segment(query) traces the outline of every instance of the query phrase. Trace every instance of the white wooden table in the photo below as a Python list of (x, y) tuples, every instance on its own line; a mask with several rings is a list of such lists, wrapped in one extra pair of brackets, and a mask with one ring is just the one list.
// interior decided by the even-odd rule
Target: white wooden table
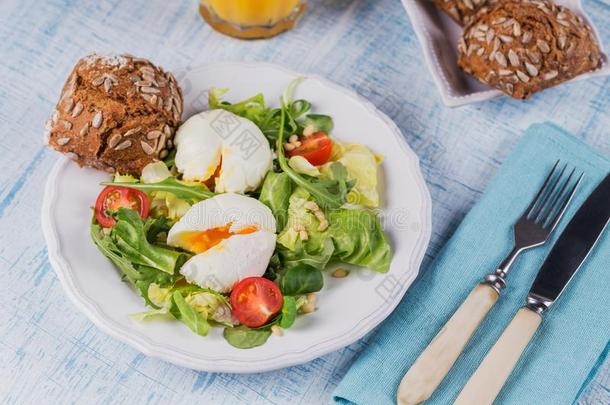
[[(314, 0), (298, 29), (270, 41), (244, 42), (223, 37), (209, 29), (198, 16), (196, 0), (67, 1), (2, 0), (0, 8), (0, 402), (20, 404), (67, 403), (200, 403), (213, 404), (299, 403), (308, 404), (326, 402), (365, 340), (306, 364), (275, 372), (245, 376), (196, 372), (147, 357), (99, 332), (66, 298), (48, 261), (39, 218), (44, 181), (58, 155), (42, 146), (43, 123), (53, 108), (64, 80), (76, 60), (92, 50), (128, 52), (148, 58), (169, 69), (218, 61), (265, 61), (323, 75), (364, 95), (394, 119), (419, 157), (433, 200), (433, 235), (424, 266), (435, 256), (529, 124), (549, 120), (565, 127), (605, 153), (610, 153), (610, 78), (581, 82), (550, 90), (528, 102), (503, 99), (453, 110), (443, 107), (425, 67), (418, 44), (398, 0)], [(610, 404), (610, 364), (606, 364), (579, 402), (590, 404)], [(585, 0), (585, 6), (600, 30), (607, 47), (610, 43), (610, 4), (600, 0)]]

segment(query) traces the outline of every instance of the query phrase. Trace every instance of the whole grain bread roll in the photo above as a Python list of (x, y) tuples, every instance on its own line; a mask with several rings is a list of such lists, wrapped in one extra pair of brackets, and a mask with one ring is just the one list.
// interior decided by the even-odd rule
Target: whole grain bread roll
[(434, 4), (448, 15), (461, 26), (466, 26), (474, 19), (477, 13), (485, 13), (499, 1), (497, 0), (433, 0)]
[(93, 54), (80, 60), (67, 79), (52, 117), (47, 123), (45, 134), (45, 142), (55, 149), (67, 155), (81, 166), (89, 166), (112, 173), (116, 172), (138, 176), (145, 165), (156, 159), (162, 159), (167, 155), (176, 129), (180, 122), (183, 108), (183, 100), (180, 88), (173, 75), (154, 65), (150, 61), (128, 55), (105, 56)]
[(462, 70), (474, 76), (480, 81), (498, 89), (515, 98), (524, 99), (541, 90), (562, 83), (583, 73), (597, 69), (603, 63), (599, 47), (590, 27), (578, 16), (568, 9), (546, 0), (506, 0), (499, 3), (486, 13), (478, 14), (474, 21), (466, 27), (458, 45), (458, 64)]

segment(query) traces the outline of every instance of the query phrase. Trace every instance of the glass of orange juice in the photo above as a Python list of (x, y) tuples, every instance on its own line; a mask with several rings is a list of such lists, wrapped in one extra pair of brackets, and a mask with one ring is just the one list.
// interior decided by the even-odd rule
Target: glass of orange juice
[(306, 6), (306, 0), (200, 0), (200, 13), (203, 17), (215, 30), (234, 37), (247, 39), (268, 38), (292, 28), (303, 13)]

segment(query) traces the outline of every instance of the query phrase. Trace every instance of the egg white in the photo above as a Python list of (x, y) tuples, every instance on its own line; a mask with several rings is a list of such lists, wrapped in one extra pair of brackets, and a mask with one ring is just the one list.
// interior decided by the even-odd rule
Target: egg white
[(187, 212), (170, 230), (168, 234), (167, 243), (172, 246), (180, 246), (181, 237), (185, 232), (202, 231), (230, 224), (229, 232), (237, 232), (241, 229), (254, 226), (257, 230), (251, 233), (233, 235), (207, 250), (192, 257), (181, 267), (180, 272), (189, 283), (193, 283), (205, 288), (210, 288), (222, 292), (229, 292), (235, 284), (246, 277), (261, 276), (265, 273), (276, 244), (276, 222), (269, 208), (254, 198), (232, 193), (218, 195), (193, 205)]
[(221, 193), (227, 192), (242, 193), (255, 190), (259, 187), (272, 164), (272, 153), (267, 140), (257, 126), (251, 121), (221, 109), (217, 109), (200, 113), (193, 116), (180, 126), (175, 137), (175, 142), (177, 151), (175, 160), (177, 168), (185, 180), (206, 181), (212, 177), (220, 164), (220, 174), (215, 181), (215, 191)]

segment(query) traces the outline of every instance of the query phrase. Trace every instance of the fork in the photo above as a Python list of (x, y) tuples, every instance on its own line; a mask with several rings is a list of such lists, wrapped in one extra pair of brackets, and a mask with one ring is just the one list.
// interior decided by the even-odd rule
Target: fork
[(544, 244), (560, 220), (577, 188), (580, 179), (568, 190), (575, 169), (566, 177), (567, 163), (560, 169), (558, 159), (535, 196), (513, 227), (514, 235), (514, 247), (494, 272), (486, 276), (483, 281), (472, 290), (466, 299), (420, 355), (402, 379), (397, 394), (397, 405), (418, 404), (428, 399), (440, 384), (453, 365), (476, 330), (500, 296), (501, 292), (506, 287), (506, 277), (514, 261), (523, 251)]

